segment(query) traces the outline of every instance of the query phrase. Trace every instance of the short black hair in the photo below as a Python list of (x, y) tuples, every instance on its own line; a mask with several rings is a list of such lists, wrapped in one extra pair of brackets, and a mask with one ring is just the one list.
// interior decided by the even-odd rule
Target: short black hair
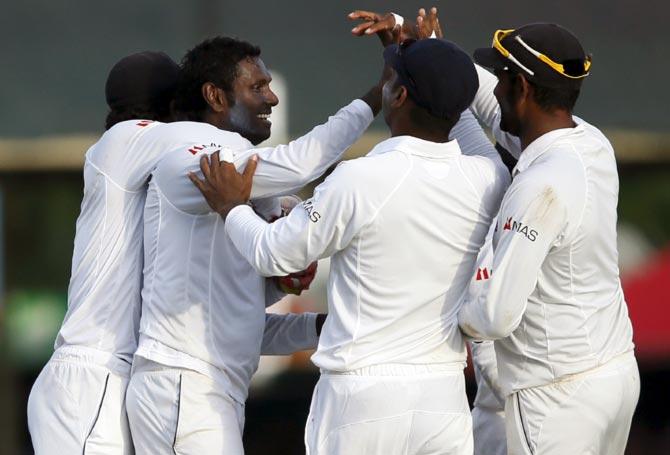
[(186, 53), (181, 62), (181, 69), (175, 97), (175, 109), (180, 115), (190, 120), (201, 121), (204, 113), (209, 106), (202, 95), (202, 86), (209, 81), (225, 91), (228, 101), (232, 104), (234, 100), (232, 96), (233, 84), (238, 74), (238, 63), (247, 58), (255, 58), (260, 56), (261, 52), (260, 48), (245, 41), (227, 37), (218, 36), (202, 42)]
[(137, 119), (167, 122), (172, 120), (171, 105), (171, 99), (166, 99), (153, 105), (145, 104), (140, 104), (128, 107), (112, 108), (107, 115), (104, 129), (108, 130), (116, 124), (124, 121)]
[(575, 85), (571, 87), (550, 88), (541, 86), (529, 80), (525, 77), (523, 73), (511, 70), (504, 70), (509, 74), (512, 86), (516, 83), (516, 75), (520, 73), (533, 88), (533, 99), (543, 111), (550, 112), (557, 109), (564, 110), (572, 112), (580, 94), (581, 88), (581, 83)]
[(571, 87), (551, 88), (543, 87), (531, 82), (529, 82), (533, 87), (533, 98), (542, 110), (547, 111), (551, 111), (557, 109), (565, 110), (569, 112), (572, 112), (579, 96), (580, 95), (581, 87)]

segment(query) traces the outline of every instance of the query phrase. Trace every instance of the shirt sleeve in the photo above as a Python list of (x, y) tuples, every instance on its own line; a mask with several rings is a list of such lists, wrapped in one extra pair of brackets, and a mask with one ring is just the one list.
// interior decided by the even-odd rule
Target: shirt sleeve
[[(473, 363), (476, 373), (480, 376), (483, 381), (478, 381), (478, 387), (487, 387), (499, 403), (501, 411), (504, 407), (504, 394), (500, 384), (495, 350), (493, 341), (481, 341), (479, 342), (471, 342), (470, 345), (473, 359)], [(485, 392), (478, 388), (477, 395)]]
[(494, 95), (494, 90), (498, 81), (495, 75), (478, 65), (475, 65), (479, 79), (479, 87), (474, 100), (470, 107), (471, 110), (474, 114), (485, 126), (491, 130), (497, 142), (501, 144), (514, 158), (518, 160), (521, 153), (521, 147), (519, 138), (502, 131), (500, 128), (500, 110), (498, 102)]
[(535, 288), (540, 269), (550, 249), (559, 241), (567, 221), (567, 210), (554, 187), (543, 182), (523, 181), (521, 174), (504, 196), (497, 222), (497, 228), (494, 237), (494, 246), (491, 278), (484, 283), (484, 289), (478, 293), (471, 292), (458, 313), (459, 324), (463, 332), (476, 339), (497, 339), (509, 336), (519, 324), (527, 306), (528, 298)]
[(288, 295), (283, 292), (272, 278), (266, 278), (265, 289), (265, 306), (266, 308), (273, 305), (278, 302), (282, 299)]
[(342, 154), (362, 135), (374, 118), (372, 111), (363, 100), (355, 100), (341, 109), (325, 123), (316, 127), (305, 135), (287, 144), (274, 147), (253, 148), (244, 145), (249, 143), (229, 132), (221, 132), (219, 139), (213, 136), (210, 144), (203, 147), (192, 148), (192, 153), (187, 153), (189, 148), (184, 146), (184, 153), (175, 156), (169, 161), (162, 162), (157, 176), (160, 189), (170, 203), (178, 209), (190, 214), (203, 214), (211, 211), (204, 198), (187, 177), (188, 173), (192, 172), (202, 178), (199, 166), (200, 156), (220, 150), (220, 158), (235, 164), (239, 172), (244, 169), (249, 158), (254, 154), (258, 155), (258, 164), (254, 177), (251, 195), (251, 199), (265, 198), (291, 193), (317, 178), (341, 158)]
[(289, 215), (269, 224), (260, 218), (247, 206), (238, 206), (230, 212), (225, 223), (226, 231), (236, 247), (258, 273), (264, 276), (282, 276), (305, 269), (312, 261), (329, 256), (346, 247), (366, 223), (370, 221), (374, 209), (366, 206), (374, 204), (371, 197), (357, 198), (356, 182), (358, 175), (346, 172), (352, 163), (341, 163), (329, 177), (315, 189), (314, 196), (293, 209)]
[(265, 326), (261, 348), (261, 355), (287, 355), (299, 351), (316, 349), (318, 345), (318, 337), (316, 333), (316, 313), (288, 314), (282, 314), (266, 313)]

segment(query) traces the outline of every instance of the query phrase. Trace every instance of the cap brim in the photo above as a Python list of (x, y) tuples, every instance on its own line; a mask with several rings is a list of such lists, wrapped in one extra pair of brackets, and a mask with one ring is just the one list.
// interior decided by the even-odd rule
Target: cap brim
[(473, 55), (475, 62), (484, 67), (494, 69), (503, 69), (509, 66), (510, 62), (501, 55), (496, 49), (492, 48), (479, 48), (475, 50)]

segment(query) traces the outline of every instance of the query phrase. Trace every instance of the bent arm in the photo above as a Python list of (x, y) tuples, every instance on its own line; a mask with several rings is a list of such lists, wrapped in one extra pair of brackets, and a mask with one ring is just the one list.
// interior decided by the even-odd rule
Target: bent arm
[(233, 209), (226, 218), (225, 229), (236, 247), (258, 273), (264, 276), (280, 276), (302, 270), (313, 261), (331, 255), (347, 246), (367, 220), (364, 210), (356, 210), (356, 204), (366, 202), (356, 200), (354, 185), (345, 169), (350, 163), (342, 163), (322, 184), (317, 187), (313, 197), (299, 205), (287, 216), (269, 224), (257, 216), (246, 206), (239, 206)]
[(280, 314), (266, 313), (265, 326), (261, 348), (261, 355), (288, 355), (298, 351), (316, 349), (318, 345), (318, 337), (316, 327), (317, 313), (287, 314)]
[(323, 174), (327, 169), (340, 159), (343, 153), (362, 135), (373, 119), (373, 111), (367, 103), (358, 99), (341, 109), (325, 123), (316, 127), (309, 133), (287, 144), (274, 147), (258, 148), (250, 147), (250, 143), (234, 133), (219, 130), (213, 133), (210, 143), (201, 149), (193, 147), (183, 147), (182, 153), (174, 154), (162, 163), (157, 175), (162, 193), (175, 208), (190, 214), (205, 214), (211, 212), (210, 208), (200, 192), (189, 180), (188, 173), (194, 173), (201, 178), (200, 159), (203, 154), (211, 154), (220, 151), (220, 159), (234, 163), (238, 170), (244, 169), (249, 158), (253, 155), (258, 155), (258, 164), (253, 180), (251, 199), (264, 198), (291, 193)]
[(514, 158), (518, 160), (521, 153), (520, 139), (505, 132), (500, 129), (500, 107), (494, 95), (494, 90), (498, 82), (496, 76), (478, 65), (475, 65), (479, 79), (479, 88), (470, 109), (474, 114), (485, 126), (491, 130), (497, 142), (501, 144)]
[(477, 295), (470, 295), (459, 311), (458, 317), (461, 330), (468, 335), (476, 339), (499, 339), (509, 336), (518, 326), (526, 309), (528, 299), (535, 287), (541, 267), (550, 249), (564, 228), (567, 217), (566, 207), (555, 197), (547, 197), (550, 193), (555, 195), (553, 187), (537, 183), (514, 182), (505, 196), (499, 213), (491, 277), (484, 285), (482, 292)]

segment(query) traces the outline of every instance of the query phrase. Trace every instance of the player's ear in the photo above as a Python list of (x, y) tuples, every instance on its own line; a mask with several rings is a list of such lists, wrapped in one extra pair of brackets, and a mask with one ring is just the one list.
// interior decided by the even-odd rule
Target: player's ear
[(514, 85), (518, 92), (517, 95), (518, 99), (523, 102), (529, 99), (532, 95), (531, 90), (532, 92), (532, 87), (524, 75), (517, 73), (515, 77), (517, 78)]
[(203, 84), (201, 89), (203, 97), (207, 103), (214, 112), (219, 113), (227, 111), (229, 106), (225, 94), (224, 90), (218, 87), (212, 82), (207, 82)]
[(392, 107), (396, 108), (396, 109), (400, 107), (404, 104), (407, 99), (408, 93), (406, 87), (398, 83), (392, 94), (393, 96)]

